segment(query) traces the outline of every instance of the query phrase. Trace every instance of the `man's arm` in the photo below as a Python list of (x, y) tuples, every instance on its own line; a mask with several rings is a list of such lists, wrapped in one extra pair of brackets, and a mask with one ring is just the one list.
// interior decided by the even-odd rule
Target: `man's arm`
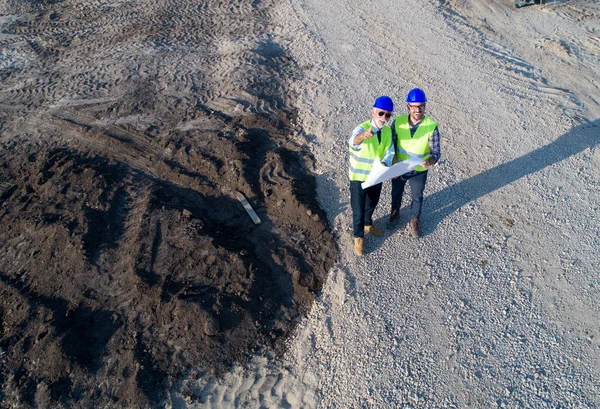
[(362, 143), (365, 139), (369, 139), (375, 135), (370, 128), (366, 130), (360, 125), (354, 129), (352, 136), (349, 141), (349, 145), (356, 150), (360, 150)]
[(392, 142), (388, 148), (381, 162), (385, 164), (385, 165), (389, 167), (393, 165), (395, 156), (395, 148)]
[(438, 128), (436, 127), (431, 136), (429, 141), (430, 153), (430, 157), (423, 162), (422, 166), (427, 169), (436, 164), (439, 160), (441, 156), (440, 141), (440, 136)]

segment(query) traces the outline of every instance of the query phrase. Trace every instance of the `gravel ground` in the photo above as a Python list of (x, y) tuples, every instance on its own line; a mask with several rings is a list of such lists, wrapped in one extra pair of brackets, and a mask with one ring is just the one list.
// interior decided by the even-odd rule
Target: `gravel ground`
[[(517, 10), (510, 1), (435, 1), (324, 2), (301, 0), (283, 6), (300, 21), (287, 27), (296, 33), (290, 45), (307, 77), (298, 87), (302, 102), (301, 123), (314, 142), (312, 148), (319, 164), (319, 196), (338, 235), (342, 255), (291, 354), (296, 358), (296, 376), (317, 379), (317, 407), (596, 407), (600, 405), (599, 263), (596, 255), (600, 244), (598, 225), (600, 95), (598, 73), (600, 7), (593, 1), (556, 2)], [(352, 254), (346, 144), (353, 127), (368, 117), (373, 98), (384, 93), (395, 99), (397, 115), (404, 112), (403, 98), (412, 87), (424, 88), (428, 96), (428, 114), (439, 122), (442, 136), (442, 161), (430, 172), (422, 218), (423, 237), (414, 241), (407, 232), (408, 204), (405, 196), (400, 224), (387, 227), (390, 187), (386, 182), (374, 224), (387, 228), (382, 238), (366, 237), (366, 255), (361, 259)]]

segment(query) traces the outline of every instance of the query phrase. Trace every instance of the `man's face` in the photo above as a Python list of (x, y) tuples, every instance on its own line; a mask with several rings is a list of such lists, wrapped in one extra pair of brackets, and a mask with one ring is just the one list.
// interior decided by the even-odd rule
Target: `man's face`
[(409, 114), (412, 121), (413, 122), (418, 122), (422, 120), (424, 116), (426, 105), (425, 103), (411, 103), (407, 104)]
[(376, 108), (372, 108), (372, 114), (373, 122), (376, 126), (377, 128), (381, 129), (387, 122), (390, 118), (392, 114), (392, 113), (387, 111)]

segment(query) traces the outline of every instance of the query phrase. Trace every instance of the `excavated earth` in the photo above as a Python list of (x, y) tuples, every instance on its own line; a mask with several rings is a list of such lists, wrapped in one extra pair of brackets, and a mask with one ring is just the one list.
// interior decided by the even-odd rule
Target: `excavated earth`
[[(276, 42), (269, 2), (189, 1), (120, 2), (75, 0), (71, 1), (9, 1), (0, 6), (0, 226), (0, 407), (147, 407), (160, 405), (176, 377), (199, 370), (217, 377), (235, 362), (243, 362), (266, 348), (276, 355), (285, 351), (286, 340), (309, 309), (337, 255), (334, 238), (316, 199), (313, 159), (303, 146), (305, 134), (294, 125), (293, 95), (287, 85), (302, 72)], [(236, 196), (241, 191), (263, 222), (255, 225)]]

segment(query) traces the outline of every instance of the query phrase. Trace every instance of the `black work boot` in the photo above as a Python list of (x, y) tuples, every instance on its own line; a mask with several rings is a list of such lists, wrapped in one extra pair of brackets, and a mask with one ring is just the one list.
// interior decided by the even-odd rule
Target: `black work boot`
[(391, 211), (389, 218), (389, 223), (394, 223), (399, 217), (399, 209), (397, 208), (393, 208)]

